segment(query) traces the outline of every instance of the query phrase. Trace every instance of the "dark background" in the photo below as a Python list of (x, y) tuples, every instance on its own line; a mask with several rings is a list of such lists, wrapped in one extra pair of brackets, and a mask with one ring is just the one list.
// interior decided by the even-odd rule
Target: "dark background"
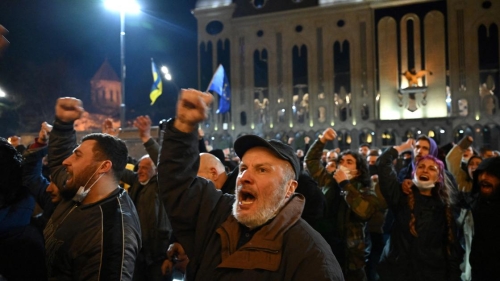
[[(57, 98), (63, 96), (74, 96), (83, 100), (86, 107), (90, 109), (90, 80), (102, 64), (107, 59), (119, 77), (120, 75), (120, 13), (105, 9), (102, 0), (0, 0), (0, 23), (8, 29), (10, 33), (5, 37), (10, 41), (10, 45), (0, 58), (0, 86), (9, 96), (0, 100), (0, 135), (5, 137), (27, 131), (38, 131), (41, 121), (52, 122), (54, 105)], [(178, 89), (188, 87), (197, 88), (197, 45), (196, 20), (191, 12), (195, 6), (196, 0), (138, 0), (142, 10), (139, 15), (126, 15), (126, 63), (127, 67), (126, 90), (127, 121), (139, 115), (149, 114), (156, 121), (173, 116)], [(149, 94), (152, 83), (151, 58), (155, 60), (157, 66), (166, 65), (173, 77), (172, 83), (163, 79), (163, 94), (154, 105), (150, 106)]]

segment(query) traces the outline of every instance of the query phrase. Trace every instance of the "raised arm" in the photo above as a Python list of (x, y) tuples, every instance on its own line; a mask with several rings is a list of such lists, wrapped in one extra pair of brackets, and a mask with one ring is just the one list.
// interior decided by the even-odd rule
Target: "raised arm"
[(47, 209), (53, 210), (54, 206), (51, 201), (51, 195), (45, 191), (50, 182), (42, 175), (42, 168), (43, 166), (42, 161), (43, 157), (47, 155), (47, 140), (48, 132), (44, 130), (43, 125), (36, 140), (35, 138), (35, 142), (26, 149), (23, 154), (24, 161), (23, 162), (23, 183), (29, 190), (31, 194), (35, 199), (36, 201), (44, 211)]
[(63, 161), (70, 156), (77, 145), (76, 140), (76, 133), (74, 129), (74, 121), (79, 118), (80, 118), (83, 112), (82, 102), (80, 100), (73, 98), (59, 98), (56, 104), (55, 113), (55, 119), (51, 133), (48, 148), (48, 164), (50, 169), (52, 180), (57, 186), (60, 189), (64, 189), (67, 176), (66, 173), (66, 169), (62, 164)]
[[(177, 105), (177, 111), (176, 118), (167, 121), (162, 142), (158, 170), (158, 176), (160, 195), (171, 223), (175, 235), (190, 257), (196, 257), (195, 250), (200, 249), (207, 233), (211, 233), (206, 228), (206, 221), (217, 223), (215, 219), (226, 218), (230, 211), (231, 204), (219, 204), (221, 200), (233, 200), (232, 196), (223, 196), (221, 192), (216, 190), (212, 183), (206, 179), (197, 177), (199, 165), (198, 138), (197, 125), (207, 117), (208, 107), (212, 100), (212, 95), (189, 89), (181, 91)], [(229, 207), (215, 209), (217, 204)]]
[(397, 158), (399, 154), (407, 150), (411, 149), (414, 141), (413, 139), (409, 139), (409, 140), (401, 145), (390, 148), (383, 152), (381, 156), (377, 159), (376, 166), (377, 166), (379, 183), (380, 190), (389, 208), (395, 208), (399, 202), (401, 197), (403, 194), (402, 190), (401, 185), (398, 180), (396, 172), (393, 166), (393, 160)]
[(465, 150), (471, 145), (473, 140), (470, 136), (464, 138), (456, 145), (452, 148), (446, 156), (446, 163), (448, 171), (452, 174), (456, 181), (460, 192), (470, 192), (472, 186), (472, 182), (468, 182), (467, 179), (468, 179), (467, 172), (463, 170), (461, 166), (461, 162), (462, 156)]
[(321, 155), (327, 141), (331, 141), (335, 139), (336, 133), (332, 128), (328, 128), (323, 132), (322, 136), (315, 141), (307, 152), (305, 159), (306, 164), (309, 171), (313, 179), (317, 181), (319, 187), (328, 186), (333, 180), (332, 175), (328, 173), (321, 163)]

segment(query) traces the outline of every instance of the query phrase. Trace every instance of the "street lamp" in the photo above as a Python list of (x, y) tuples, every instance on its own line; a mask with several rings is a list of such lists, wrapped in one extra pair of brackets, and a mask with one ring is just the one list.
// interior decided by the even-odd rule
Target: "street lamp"
[(168, 68), (166, 66), (162, 66), (161, 69), (162, 73), (166, 76), (164, 76), (166, 80), (170, 81), (172, 78), (171, 74), (169, 72)]
[(125, 13), (136, 14), (140, 12), (140, 7), (138, 3), (134, 0), (105, 0), (104, 4), (106, 8), (110, 10), (117, 11), (120, 13), (120, 45), (121, 79), (121, 93), (120, 116), (120, 124), (123, 129), (126, 125), (125, 110), (126, 110), (125, 99), (125, 81), (126, 75), (125, 52)]

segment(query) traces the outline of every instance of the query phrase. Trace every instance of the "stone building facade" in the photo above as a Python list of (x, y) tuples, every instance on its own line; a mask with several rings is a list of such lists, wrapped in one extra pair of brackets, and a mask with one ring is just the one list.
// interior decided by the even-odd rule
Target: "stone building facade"
[(426, 134), (434, 138), (439, 145), (457, 141), (465, 135), (473, 135), (476, 148), (485, 145), (500, 149), (500, 111), (498, 107), (500, 72), (499, 30), (500, 26), (500, 2), (485, 0), (225, 0), (198, 0), (193, 13), (198, 23), (199, 89), (207, 89), (215, 69), (222, 64), (226, 70), (231, 88), (231, 112), (221, 115), (217, 114), (217, 98), (204, 129), (208, 138), (216, 148), (230, 147), (237, 136), (244, 134), (257, 134), (264, 137), (286, 140), (293, 136), (296, 148), (303, 146), (303, 136), (317, 137), (325, 128), (331, 126), (340, 134), (333, 146), (356, 149), (360, 143), (369, 143), (378, 148), (397, 144), (419, 134)]

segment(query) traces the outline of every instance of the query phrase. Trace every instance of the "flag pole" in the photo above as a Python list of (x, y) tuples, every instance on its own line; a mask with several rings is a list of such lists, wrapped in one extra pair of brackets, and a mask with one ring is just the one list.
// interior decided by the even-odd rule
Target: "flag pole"
[(219, 69), (222, 65), (220, 63), (216, 70), (212, 76), (210, 83), (209, 83), (206, 91), (204, 92), (208, 92), (210, 88), (211, 84), (212, 85), (214, 77), (215, 77), (215, 75)]

